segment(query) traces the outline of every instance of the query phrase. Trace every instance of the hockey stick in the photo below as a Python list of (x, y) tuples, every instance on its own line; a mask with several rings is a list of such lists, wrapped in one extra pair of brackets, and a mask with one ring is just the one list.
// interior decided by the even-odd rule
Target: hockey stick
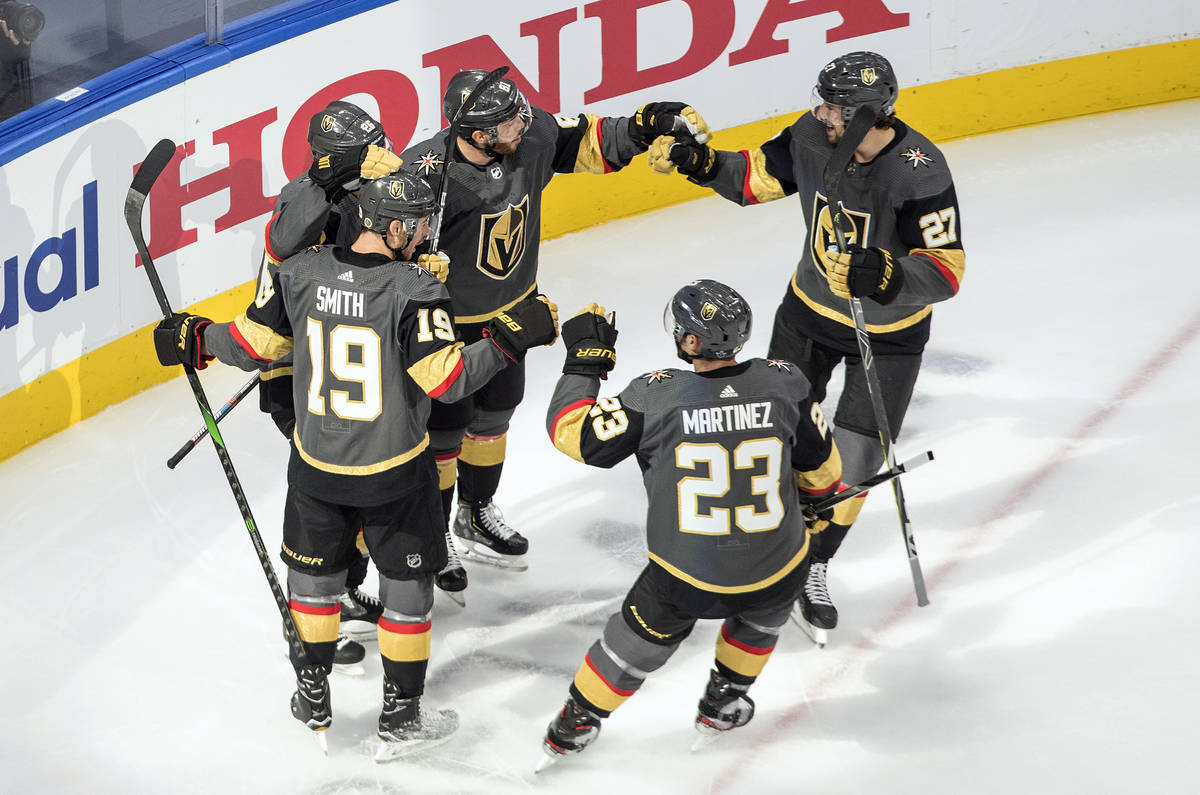
[(471, 91), (463, 101), (450, 122), (443, 160), (443, 171), (437, 194), (438, 218), (437, 228), (433, 230), (429, 238), (429, 252), (437, 253), (446, 200), (451, 160), (453, 155), (457, 150), (456, 144), (463, 114), (485, 90), (508, 72), (509, 66), (500, 66), (487, 74)]
[(818, 512), (827, 510), (847, 500), (857, 496), (880, 484), (895, 480), (900, 475), (911, 471), (934, 459), (932, 451), (926, 451), (863, 481), (857, 485), (851, 486), (819, 502), (812, 504), (812, 509)]
[[(855, 150), (874, 124), (875, 115), (863, 106), (851, 119), (824, 170), (823, 181), (830, 214), (831, 227), (840, 253), (848, 252), (845, 209), (840, 200), (840, 183), (852, 159)], [(889, 468), (895, 468), (895, 456), (890, 428), (874, 363), (870, 340), (860, 299), (853, 296), (849, 302), (856, 333), (856, 339), (870, 396), (880, 442)], [(895, 478), (891, 481), (918, 604), (924, 607), (929, 602), (900, 480)]]
[[(243, 385), (236, 392), (216, 413), (213, 418), (215, 423), (219, 423), (245, 396), (251, 392), (260, 381), (259, 375), (255, 375)], [(168, 469), (174, 469), (178, 464), (196, 445), (202, 439), (209, 433), (207, 425), (198, 430), (167, 462)]]
[[(251, 510), (209, 405), (195, 368), (184, 363), (183, 368), (223, 469), (284, 623), (284, 633), (291, 649), (301, 667), (310, 667), (314, 664), (308, 655), (290, 611), (287, 598), (283, 592), (252, 515)], [(136, 172), (127, 194), (124, 211), (125, 218), (147, 276), (164, 317), (169, 318), (173, 313), (144, 239), (142, 223), (142, 213), (150, 188), (176, 153), (176, 143), (164, 138), (156, 144)]]

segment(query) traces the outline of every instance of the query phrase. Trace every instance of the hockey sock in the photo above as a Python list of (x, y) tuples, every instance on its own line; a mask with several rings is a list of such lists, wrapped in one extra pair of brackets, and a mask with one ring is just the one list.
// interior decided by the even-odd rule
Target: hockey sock
[(506, 452), (506, 433), (495, 436), (475, 436), (468, 434), (463, 440), (458, 470), (459, 497), (463, 502), (474, 503), (488, 502), (493, 496), (498, 488)]
[(778, 629), (768, 632), (766, 628), (754, 627), (733, 618), (725, 620), (716, 642), (715, 666), (720, 673), (734, 683), (748, 686), (753, 683), (765, 666), (777, 643)]
[[(290, 611), (310, 660), (319, 665), (328, 673), (332, 671), (340, 618), (340, 607), (337, 597), (316, 596), (304, 597), (293, 595), (289, 602)], [(299, 669), (301, 665), (293, 650), (289, 649), (289, 655), (294, 668)]]
[(396, 684), (403, 699), (422, 695), (431, 645), (431, 621), (412, 619), (402, 620), (383, 617), (379, 620), (377, 633), (384, 674)]
[(445, 520), (448, 527), (452, 511), (455, 485), (458, 474), (458, 463), (459, 453), (454, 453), (449, 455), (436, 457), (440, 493)]

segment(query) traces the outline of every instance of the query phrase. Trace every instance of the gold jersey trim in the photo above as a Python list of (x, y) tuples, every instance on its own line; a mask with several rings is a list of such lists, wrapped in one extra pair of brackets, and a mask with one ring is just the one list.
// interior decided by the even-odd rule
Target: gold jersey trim
[(842, 463), (840, 452), (835, 444), (831, 444), (831, 451), (825, 462), (816, 469), (807, 471), (793, 470), (794, 479), (798, 487), (809, 493), (819, 493), (827, 491), (840, 482), (842, 473)]
[(776, 200), (782, 198), (786, 195), (781, 183), (767, 171), (765, 155), (761, 148), (747, 151), (747, 185), (755, 200), (760, 203)]
[(924, 255), (937, 261), (951, 271), (957, 283), (956, 289), (961, 282), (965, 271), (965, 253), (962, 249), (935, 248), (931, 249), (914, 249), (909, 253)]
[(500, 313), (509, 309), (535, 292), (537, 285), (535, 284), (519, 297), (490, 312), (477, 315), (466, 315), (460, 316), (456, 315), (454, 319), (455, 323), (478, 323), (488, 321)]
[[(817, 303), (807, 296), (799, 287), (794, 273), (791, 283), (792, 290), (811, 310), (828, 319), (851, 328), (855, 327), (853, 319), (848, 315)], [(932, 311), (932, 305), (927, 305), (913, 314), (888, 324), (866, 324), (867, 332), (878, 334), (894, 332), (913, 326), (929, 316)]]
[(552, 442), (558, 450), (581, 463), (586, 463), (582, 457), (581, 441), (582, 429), (589, 413), (596, 403), (592, 399), (583, 404), (557, 417), (554, 424)]
[(280, 335), (268, 326), (256, 322), (248, 318), (247, 314), (243, 313), (234, 319), (233, 325), (240, 337), (253, 348), (253, 353), (263, 360), (274, 361), (292, 352), (293, 348), (293, 342), (292, 338)]
[(797, 553), (780, 569), (773, 574), (756, 582), (737, 586), (721, 586), (703, 581), (674, 566), (652, 552), (649, 553), (649, 558), (677, 578), (701, 590), (714, 593), (741, 593), (758, 590), (771, 586), (793, 571), (803, 561), (808, 550), (809, 542), (806, 534), (805, 542)]
[(424, 392), (435, 396), (442, 394), (447, 381), (463, 366), (461, 351), (464, 346), (464, 342), (456, 341), (452, 345), (441, 348), (426, 356), (409, 367), (407, 372)]
[(313, 457), (304, 450), (300, 441), (298, 430), (293, 432), (293, 441), (300, 457), (311, 466), (322, 471), (334, 474), (357, 476), (371, 475), (388, 470), (412, 460), (424, 451), (429, 445), (429, 437), (427, 433), (419, 444), (404, 453), (387, 460), (372, 464), (355, 466), (339, 465), (324, 462)]
[(574, 168), (574, 173), (604, 174), (610, 169), (603, 157), (599, 132), (600, 117), (593, 114), (583, 114), (587, 120), (588, 128), (578, 146), (576, 162)]
[(292, 377), (294, 372), (294, 366), (282, 366), (263, 371), (259, 371), (259, 377), (261, 381), (269, 381), (277, 378), (288, 377)]

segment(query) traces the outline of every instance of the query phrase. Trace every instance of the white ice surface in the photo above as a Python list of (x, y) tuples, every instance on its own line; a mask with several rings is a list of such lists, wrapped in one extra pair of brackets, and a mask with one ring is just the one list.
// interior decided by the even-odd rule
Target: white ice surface
[[(589, 469), (554, 452), (543, 431), (544, 408), (561, 362), (560, 349), (531, 354), (527, 398), (514, 421), (499, 504), (531, 542), (530, 571), (520, 575), (473, 567), (465, 611), (438, 596), (427, 700), (458, 709), (463, 726), (455, 738), (423, 760), (376, 765), (359, 747), (375, 731), (380, 665), (371, 643), (365, 679), (335, 677), (328, 759), (287, 711), (293, 681), (281, 641), (278, 615), (213, 451), (207, 442), (171, 473), (164, 460), (201, 424), (183, 377), (149, 390), (0, 464), (0, 524), (3, 540), (0, 790), (11, 793), (675, 792), (1112, 793), (1194, 791), (1200, 621), (1197, 373), (1200, 369), (1200, 287), (1192, 235), (1200, 221), (1200, 101), (1187, 101), (960, 141), (944, 146), (956, 177), (970, 261), (960, 296), (937, 307), (931, 344), (899, 449), (901, 459), (932, 448), (938, 460), (907, 478), (906, 490), (932, 605), (917, 609), (889, 492), (877, 492), (831, 568), (831, 587), (843, 618), (828, 647), (818, 651), (791, 625), (752, 692), (760, 708), (753, 723), (693, 756), (691, 719), (711, 661), (717, 623), (703, 622), (670, 662), (609, 720), (594, 747), (534, 778), (540, 739), (584, 653), (644, 563), (643, 492), (632, 460), (611, 471)], [(550, 242), (542, 250), (542, 286), (567, 316), (590, 299), (618, 309), (619, 363), (608, 394), (642, 371), (675, 363), (660, 313), (672, 290), (695, 277), (719, 277), (744, 292), (758, 315), (748, 354), (761, 355), (804, 230), (794, 199), (748, 209), (711, 197)], [(273, 561), (277, 561), (287, 447), (251, 399), (221, 426)], [(202, 375), (212, 403), (220, 404), (247, 376), (216, 365)]]

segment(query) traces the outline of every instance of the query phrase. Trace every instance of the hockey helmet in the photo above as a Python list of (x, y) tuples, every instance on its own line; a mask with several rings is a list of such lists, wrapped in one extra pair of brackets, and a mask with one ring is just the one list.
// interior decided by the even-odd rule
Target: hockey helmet
[(391, 220), (401, 220), (409, 240), (413, 237), (422, 219), (428, 218), (431, 228), (436, 224), (437, 205), (434, 191), (424, 178), (404, 172), (397, 172), (378, 179), (366, 181), (357, 196), (361, 226), (384, 235)]
[[(750, 336), (752, 324), (752, 310), (741, 295), (724, 283), (702, 278), (679, 289), (664, 310), (664, 326), (672, 335), (678, 347), (686, 334), (695, 334), (701, 342), (700, 357), (711, 359), (731, 359), (740, 351)], [(691, 358), (680, 352), (680, 357), (690, 362)]]
[(366, 144), (386, 146), (387, 142), (382, 125), (357, 105), (346, 101), (338, 100), (331, 103), (311, 118), (308, 129), (308, 142), (314, 158), (346, 152)]
[(504, 77), (498, 78), (474, 99), (470, 107), (463, 109), (463, 104), (469, 95), (487, 75), (487, 71), (475, 69), (458, 72), (450, 79), (443, 101), (443, 115), (453, 123), (457, 114), (460, 129), (469, 136), (471, 130), (481, 130), (493, 138), (497, 138), (497, 127), (518, 116), (524, 120), (526, 129), (532, 118), (532, 110), (529, 102), (514, 82)]
[(837, 57), (822, 68), (818, 75), (818, 81), (813, 93), (813, 107), (826, 103), (842, 107), (843, 122), (848, 122), (859, 108), (868, 108), (878, 120), (893, 113), (898, 93), (897, 81), (891, 65), (881, 54), (865, 51), (856, 51)]

